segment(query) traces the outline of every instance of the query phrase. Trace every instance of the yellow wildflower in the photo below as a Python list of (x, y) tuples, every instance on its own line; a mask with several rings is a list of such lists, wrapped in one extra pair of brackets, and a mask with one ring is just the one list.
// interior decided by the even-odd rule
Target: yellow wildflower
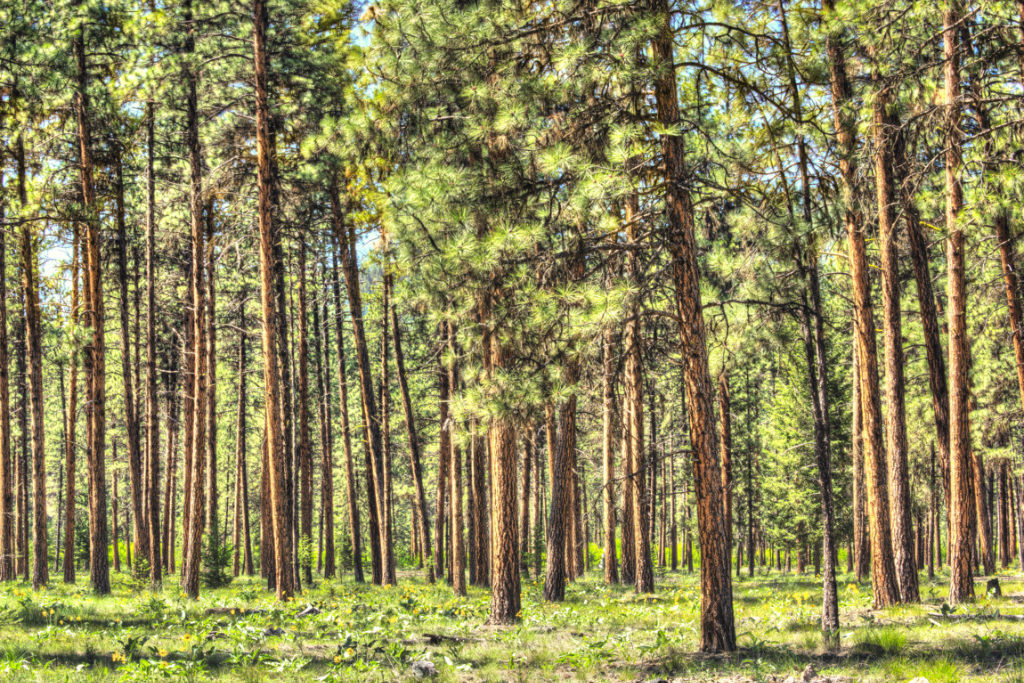
[(168, 651), (164, 649), (159, 649), (158, 653), (160, 657), (165, 657), (168, 655)]
[(335, 655), (334, 662), (336, 664), (340, 664), (340, 663), (342, 659), (340, 655), (336, 656)]
[(191, 634), (186, 634), (182, 636), (182, 640), (186, 642), (190, 642), (192, 638)]
[(351, 648), (347, 648), (345, 652), (346, 657), (351, 657), (355, 654), (353, 649)]

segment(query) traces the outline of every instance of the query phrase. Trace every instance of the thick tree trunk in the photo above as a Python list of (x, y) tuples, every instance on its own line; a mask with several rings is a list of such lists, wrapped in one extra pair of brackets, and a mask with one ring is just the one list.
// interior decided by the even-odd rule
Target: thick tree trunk
[[(878, 381), (874, 315), (870, 295), (862, 217), (856, 209), (856, 168), (853, 156), (856, 145), (856, 122), (847, 110), (852, 100), (852, 88), (847, 77), (841, 32), (831, 29), (827, 41), (827, 49), (830, 59), (830, 75), (832, 102), (841, 157), (840, 168), (845, 209), (844, 221), (847, 238), (856, 316), (856, 348), (864, 430), (865, 468), (870, 539), (872, 549), (872, 572), (875, 606), (880, 608), (899, 602), (900, 597), (892, 555), (884, 550), (892, 547), (888, 502), (887, 470), (883, 442)], [(825, 11), (834, 12), (833, 0), (826, 0)]]
[(897, 199), (893, 171), (892, 144), (888, 130), (886, 109), (889, 105), (889, 95), (885, 91), (877, 93), (873, 107), (873, 122), (875, 147), (876, 195), (878, 212), (882, 278), (883, 324), (885, 343), (886, 420), (885, 431), (887, 439), (889, 508), (895, 565), (902, 601), (912, 603), (920, 602), (917, 572), (914, 559), (914, 540), (911, 510), (905, 404), (904, 371), (905, 360), (902, 345), (902, 327), (899, 258), (896, 231), (896, 213)]
[[(521, 615), (521, 590), (518, 553), (517, 496), (516, 473), (517, 460), (516, 445), (516, 429), (511, 416), (497, 415), (491, 418), (489, 429), (491, 488), (491, 523), (489, 528), (491, 543), (490, 564), (491, 595), (489, 624), (510, 624), (518, 621)], [(492, 302), (501, 299), (501, 289), (493, 289), (484, 295), (479, 307), (479, 317), (482, 323), (484, 366), (488, 381), (512, 367), (511, 352), (497, 330), (493, 328)]]
[[(728, 548), (722, 508), (721, 473), (714, 428), (713, 389), (708, 366), (705, 329), (702, 310), (693, 208), (685, 179), (685, 148), (683, 139), (677, 135), (664, 135), (661, 142), (665, 170), (666, 194), (667, 243), (680, 327), (680, 346), (689, 412), (701, 553), (701, 625), (698, 649), (703, 652), (728, 652), (737, 649)], [(659, 72), (654, 84), (658, 119), (663, 125), (676, 126), (679, 120), (671, 15), (665, 0), (652, 0), (651, 13), (659, 25), (659, 32), (651, 42)]]
[(257, 168), (262, 327), (267, 456), (274, 545), (275, 587), (277, 600), (285, 601), (294, 596), (296, 584), (294, 570), (292, 532), (293, 526), (291, 502), (288, 498), (288, 459), (285, 449), (284, 431), (281, 418), (283, 409), (278, 346), (278, 317), (285, 314), (278, 306), (275, 295), (277, 264), (276, 253), (280, 238), (274, 225), (272, 198), (275, 179), (272, 175), (266, 39), (269, 16), (265, 0), (253, 0), (254, 48), (254, 67), (256, 90), (256, 108)]
[(83, 30), (73, 39), (73, 49), (77, 70), (77, 87), (75, 98), (79, 145), (82, 200), (86, 213), (85, 253), (86, 257), (86, 309), (85, 324), (92, 331), (91, 342), (85, 349), (85, 362), (87, 393), (87, 455), (89, 475), (90, 577), (93, 590), (102, 596), (110, 593), (106, 499), (105, 447), (105, 345), (100, 236), (93, 180), (94, 170), (92, 151), (88, 89), (88, 74)]
[[(186, 504), (183, 510), (184, 515), (182, 553), (181, 589), (189, 598), (198, 599), (201, 566), (206, 458), (206, 418), (208, 357), (206, 342), (205, 231), (202, 186), (202, 160), (200, 151), (197, 76), (188, 66), (184, 74), (186, 115), (185, 144), (189, 160), (189, 203), (191, 222), (190, 246), (191, 250), (191, 266), (189, 284), (192, 331), (191, 348), (187, 350), (187, 364), (194, 369), (193, 395), (186, 395), (186, 415), (191, 414), (191, 450), (186, 453)], [(188, 55), (194, 53), (194, 29), (191, 0), (184, 0), (183, 8), (186, 25), (185, 51)]]
[(946, 115), (945, 169), (946, 189), (947, 279), (949, 316), (950, 440), (950, 506), (951, 530), (949, 557), (951, 570), (949, 600), (952, 605), (974, 600), (971, 524), (973, 520), (972, 449), (970, 436), (969, 377), (969, 351), (966, 316), (966, 284), (964, 258), (964, 233), (959, 221), (963, 205), (963, 192), (960, 176), (962, 165), (960, 132), (960, 52), (959, 35), (961, 15), (958, 0), (948, 0), (944, 13), (944, 72)]
[[(576, 415), (576, 398), (575, 393), (566, 399), (559, 411), (559, 431), (551, 482), (552, 499), (548, 525), (547, 550), (547, 567), (543, 595), (545, 600), (551, 602), (562, 602), (565, 598), (567, 545), (566, 541), (572, 521), (570, 487), (572, 483), (572, 461), (569, 454), (576, 449), (575, 419)], [(574, 386), (579, 378), (579, 364), (575, 361), (570, 361), (565, 370), (565, 385)]]

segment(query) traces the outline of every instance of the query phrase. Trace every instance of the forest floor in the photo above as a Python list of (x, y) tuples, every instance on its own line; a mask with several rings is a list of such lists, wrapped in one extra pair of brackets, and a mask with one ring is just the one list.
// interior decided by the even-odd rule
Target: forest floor
[(930, 583), (922, 574), (922, 605), (871, 611), (871, 585), (839, 577), (842, 647), (836, 654), (825, 652), (817, 626), (821, 588), (813, 576), (762, 574), (733, 581), (740, 651), (728, 656), (695, 655), (699, 612), (698, 574), (668, 573), (658, 576), (656, 595), (639, 599), (627, 587), (605, 587), (596, 572), (568, 587), (566, 603), (546, 606), (541, 600), (541, 582), (524, 578), (522, 624), (501, 629), (484, 626), (488, 609), (487, 591), (472, 587), (468, 598), (456, 599), (445, 585), (427, 585), (419, 574), (403, 573), (397, 587), (373, 588), (344, 581), (321, 581), (290, 605), (276, 604), (258, 582), (241, 578), (225, 589), (205, 590), (199, 602), (187, 601), (175, 587), (154, 594), (116, 573), (111, 597), (94, 597), (81, 578), (77, 586), (54, 585), (36, 594), (23, 584), (0, 585), (0, 682), (13, 683), (40, 681), (127, 683), (150, 681), (200, 682), (397, 681), (416, 679), (423, 673), (437, 681), (751, 681), (907, 681), (922, 676), (932, 683), (963, 681), (1024, 681), (1024, 579), (1001, 575), (1003, 598), (985, 597), (985, 582), (978, 583), (978, 603), (944, 616), (945, 575)]

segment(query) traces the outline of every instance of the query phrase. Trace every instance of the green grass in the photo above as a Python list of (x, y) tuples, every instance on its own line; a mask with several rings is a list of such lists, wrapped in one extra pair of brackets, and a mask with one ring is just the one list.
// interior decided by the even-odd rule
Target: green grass
[[(741, 676), (755, 681), (797, 674), (810, 662), (822, 673), (858, 680), (907, 680), (921, 675), (933, 683), (968, 681), (1024, 681), (1024, 624), (1007, 616), (1024, 614), (1024, 585), (1012, 577), (1003, 577), (1004, 598), (981, 597), (976, 604), (956, 611), (954, 619), (929, 616), (942, 610), (943, 578), (921, 588), (926, 604), (872, 611), (871, 587), (840, 577), (841, 648), (828, 652), (818, 628), (820, 589), (814, 577), (761, 573), (733, 581), (739, 651), (725, 658), (696, 655), (700, 602), (696, 575), (666, 573), (658, 577), (656, 595), (638, 600), (627, 587), (605, 587), (596, 573), (570, 585), (563, 605), (543, 604), (540, 582), (524, 578), (522, 622), (511, 628), (486, 627), (488, 592), (472, 587), (468, 598), (455, 598), (447, 586), (425, 584), (421, 575), (405, 572), (396, 587), (376, 588), (344, 580), (319, 582), (292, 603), (280, 605), (254, 579), (239, 579), (227, 588), (205, 592), (197, 602), (184, 599), (171, 578), (161, 591), (142, 590), (125, 575), (114, 575), (112, 596), (97, 598), (83, 583), (70, 587), (57, 583), (35, 595), (23, 584), (0, 585), (0, 682), (129, 683), (148, 681), (240, 683), (382, 681), (414, 680), (413, 663), (423, 658), (435, 663), (440, 681), (636, 681), (659, 677), (704, 680)], [(321, 613), (301, 618), (296, 615), (306, 605), (315, 605)]]

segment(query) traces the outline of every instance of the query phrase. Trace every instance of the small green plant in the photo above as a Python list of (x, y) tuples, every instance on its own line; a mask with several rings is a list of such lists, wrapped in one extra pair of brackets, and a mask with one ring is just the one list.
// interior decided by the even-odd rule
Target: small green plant
[(233, 581), (233, 576), (229, 568), (232, 562), (232, 550), (227, 544), (222, 545), (207, 538), (203, 545), (201, 565), (201, 577), (204, 587), (214, 589), (225, 587)]

